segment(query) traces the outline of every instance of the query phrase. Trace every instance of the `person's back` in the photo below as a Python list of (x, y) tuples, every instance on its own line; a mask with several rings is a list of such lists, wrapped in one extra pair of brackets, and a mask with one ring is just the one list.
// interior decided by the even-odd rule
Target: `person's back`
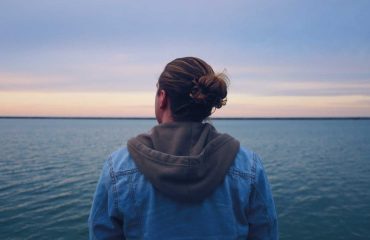
[[(195, 58), (184, 58), (175, 60), (167, 65), (165, 70), (160, 77), (156, 101), (156, 116), (160, 124), (156, 126), (147, 134), (142, 134), (130, 140), (126, 146), (113, 153), (105, 163), (96, 191), (89, 219), (90, 239), (97, 239), (274, 239), (278, 239), (276, 212), (269, 185), (260, 160), (256, 154), (240, 146), (237, 140), (226, 134), (219, 134), (211, 124), (201, 122), (204, 118), (209, 116), (213, 107), (218, 108), (225, 104), (226, 85), (216, 81), (224, 81), (210, 72), (207, 76), (208, 96), (205, 92), (205, 86), (194, 80), (189, 85), (190, 92), (180, 86), (177, 95), (173, 93), (176, 87), (163, 84), (168, 78), (177, 80), (176, 72), (184, 80), (184, 72), (197, 72), (189, 67), (209, 69), (207, 63)], [(179, 96), (183, 92), (187, 93), (187, 99), (179, 100)], [(219, 84), (217, 89), (209, 92), (210, 86)], [(200, 94), (206, 95), (199, 102)], [(179, 72), (179, 66), (184, 70)], [(208, 98), (211, 94), (216, 96)]]

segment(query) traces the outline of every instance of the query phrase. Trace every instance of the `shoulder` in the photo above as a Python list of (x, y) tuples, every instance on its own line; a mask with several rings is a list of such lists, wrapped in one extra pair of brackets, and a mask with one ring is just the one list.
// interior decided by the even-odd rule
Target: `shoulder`
[(230, 170), (243, 176), (243, 175), (254, 180), (260, 171), (263, 171), (263, 168), (261, 159), (258, 154), (245, 147), (240, 147), (235, 159), (234, 162), (230, 168)]
[(137, 168), (129, 153), (129, 152), (126, 147), (122, 147), (111, 153), (106, 163), (109, 167), (110, 171), (115, 172), (120, 172), (135, 171), (138, 169)]

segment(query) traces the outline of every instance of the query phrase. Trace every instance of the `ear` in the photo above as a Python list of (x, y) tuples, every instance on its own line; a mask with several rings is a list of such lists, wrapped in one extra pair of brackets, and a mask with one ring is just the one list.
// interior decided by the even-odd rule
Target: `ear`
[(164, 90), (160, 90), (159, 95), (159, 106), (161, 109), (165, 109), (167, 107), (168, 103), (168, 97), (165, 91)]

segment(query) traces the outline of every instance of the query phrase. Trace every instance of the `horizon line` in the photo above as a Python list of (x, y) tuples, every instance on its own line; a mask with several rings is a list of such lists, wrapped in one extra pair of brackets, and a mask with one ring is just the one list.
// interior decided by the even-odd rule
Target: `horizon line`
[[(302, 117), (294, 116), (292, 117), (210, 117), (209, 120), (342, 120), (370, 120), (370, 116), (350, 116), (334, 117), (330, 116), (322, 117)], [(67, 119), (96, 120), (156, 120), (156, 117), (112, 117), (84, 116), (28, 116), (0, 116), (0, 119), (64, 119), (69, 120)]]

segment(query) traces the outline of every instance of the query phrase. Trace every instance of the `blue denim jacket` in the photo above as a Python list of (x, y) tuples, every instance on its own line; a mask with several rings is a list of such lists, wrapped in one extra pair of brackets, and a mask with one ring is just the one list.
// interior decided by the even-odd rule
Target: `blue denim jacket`
[(112, 154), (105, 163), (97, 186), (88, 222), (90, 239), (236, 239), (278, 239), (277, 217), (275, 207), (270, 188), (262, 163), (256, 154), (244, 148), (240, 149), (222, 184), (208, 197), (201, 202), (191, 203), (178, 202), (162, 194), (154, 188), (152, 184), (140, 173), (126, 148), (122, 148)]

